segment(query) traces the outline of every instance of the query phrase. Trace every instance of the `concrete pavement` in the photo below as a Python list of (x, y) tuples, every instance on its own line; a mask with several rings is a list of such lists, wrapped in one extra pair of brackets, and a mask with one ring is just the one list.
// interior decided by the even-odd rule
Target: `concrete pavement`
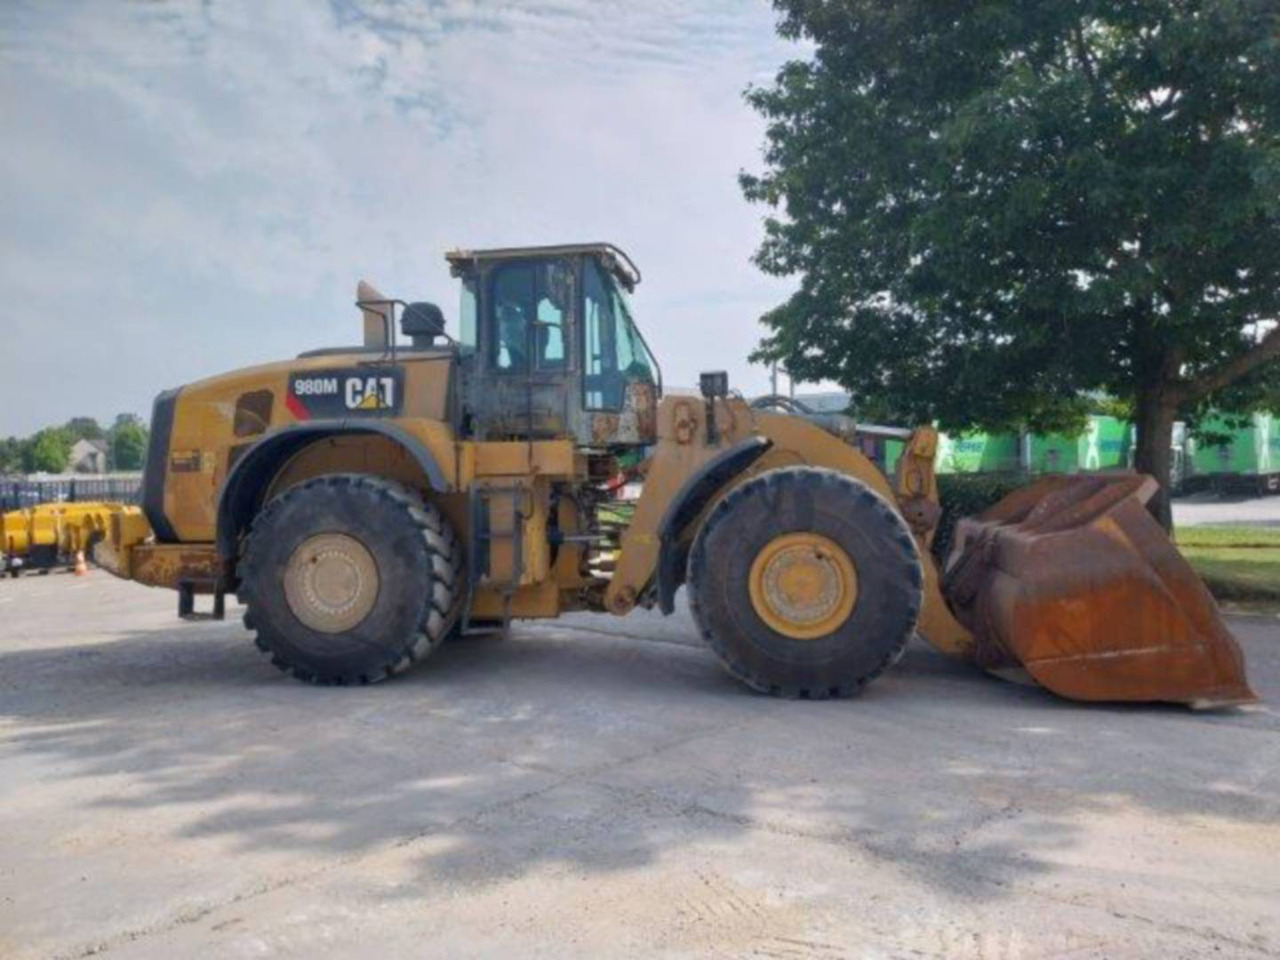
[(752, 695), (727, 678), (697, 641), (688, 616), (578, 617), (451, 644), (411, 674), (375, 688), (311, 689), (276, 673), (235, 623), (184, 625), (174, 619), (173, 596), (94, 574), (82, 579), (58, 576), (0, 583), (0, 958), (41, 957), (743, 957), (802, 958), (1263, 957), (1280, 955), (1280, 715), (1280, 619), (1233, 618), (1264, 705), (1208, 716), (1170, 707), (1087, 707), (1000, 682), (917, 646), (857, 701), (788, 703)]

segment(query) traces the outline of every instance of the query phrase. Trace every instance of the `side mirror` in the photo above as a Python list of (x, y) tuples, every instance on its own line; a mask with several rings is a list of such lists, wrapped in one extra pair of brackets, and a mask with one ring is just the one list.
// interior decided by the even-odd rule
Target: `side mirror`
[(729, 388), (727, 372), (723, 371), (714, 371), (700, 373), (700, 391), (707, 400), (721, 399), (727, 397)]
[(426, 347), (431, 345), (437, 337), (442, 336), (445, 331), (445, 321), (442, 311), (437, 305), (427, 302), (414, 302), (406, 305), (401, 315), (401, 332), (412, 340), (414, 347)]

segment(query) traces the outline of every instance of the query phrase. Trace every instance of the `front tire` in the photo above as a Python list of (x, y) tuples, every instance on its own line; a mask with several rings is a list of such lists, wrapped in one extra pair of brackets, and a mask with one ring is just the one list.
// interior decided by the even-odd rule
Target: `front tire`
[(399, 484), (364, 474), (323, 475), (289, 489), (269, 502), (253, 521), (239, 568), (239, 599), (246, 606), (245, 625), (256, 632), (255, 644), (281, 669), (304, 681), (319, 684), (362, 684), (380, 681), (425, 658), (438, 647), (457, 621), (464, 594), (460, 548), (456, 535), (439, 510)]
[(688, 579), (692, 612), (703, 635), (729, 672), (755, 690), (781, 696), (817, 699), (854, 695), (898, 659), (915, 629), (922, 600), (923, 575), (917, 549), (905, 521), (882, 497), (855, 479), (833, 470), (802, 467), (772, 470), (742, 484), (713, 508), (693, 544)]

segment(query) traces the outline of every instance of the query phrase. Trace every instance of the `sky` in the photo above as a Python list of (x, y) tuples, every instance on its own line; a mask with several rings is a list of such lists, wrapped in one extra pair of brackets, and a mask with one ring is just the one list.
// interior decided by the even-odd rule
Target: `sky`
[(456, 333), (457, 289), (442, 259), (446, 249), (602, 240), (620, 244), (644, 271), (632, 305), (670, 384), (692, 385), (701, 369), (728, 369), (732, 385), (751, 395), (767, 389), (768, 371), (745, 360), (761, 334), (758, 316), (785, 298), (793, 283), (763, 275), (749, 261), (762, 235), (763, 209), (746, 204), (737, 185), (738, 171), (760, 169), (764, 125), (742, 100), (747, 85), (769, 83), (780, 64), (805, 52), (775, 36), (775, 14), (764, 0), (399, 0), (5, 1), (0, 7), (0, 311), (0, 435), (21, 434), (80, 415), (148, 414), (156, 392), (219, 372), (361, 338), (354, 286), (363, 276), (391, 297), (439, 302)]

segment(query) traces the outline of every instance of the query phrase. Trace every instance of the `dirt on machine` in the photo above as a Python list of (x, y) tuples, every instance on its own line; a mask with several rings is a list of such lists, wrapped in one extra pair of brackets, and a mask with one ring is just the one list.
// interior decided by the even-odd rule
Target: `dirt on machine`
[[(939, 571), (930, 549), (940, 513), (934, 467), (938, 435), (928, 425), (909, 432), (897, 470), (889, 477), (849, 442), (859, 432), (852, 419), (755, 408), (731, 390), (723, 372), (702, 375), (699, 394), (664, 393), (660, 369), (632, 314), (629, 297), (641, 278), (632, 260), (610, 243), (457, 251), (445, 257), (462, 288), (457, 333), (450, 337), (438, 306), (390, 299), (362, 282), (356, 295), (365, 334), (360, 345), (322, 349), (166, 391), (155, 400), (141, 511), (110, 516), (96, 552), (98, 562), (122, 577), (178, 591), (180, 613), (193, 617), (197, 595), (212, 595), (220, 617), (225, 593), (237, 593), (258, 646), (279, 668), (314, 684), (377, 682), (424, 659), (446, 639), (473, 628), (587, 610), (623, 615), (641, 606), (671, 613), (682, 586), (702, 636), (731, 675), (755, 690), (788, 697), (823, 698), (854, 694), (893, 665), (916, 634), (940, 651), (1074, 699), (1168, 701), (1216, 707), (1251, 701), (1241, 654), (1205, 590), (1142, 506), (1155, 481), (1137, 476), (1063, 479), (1022, 489), (979, 518), (963, 522), (945, 569)], [(618, 509), (618, 490), (629, 480), (641, 491), (627, 510)]]

